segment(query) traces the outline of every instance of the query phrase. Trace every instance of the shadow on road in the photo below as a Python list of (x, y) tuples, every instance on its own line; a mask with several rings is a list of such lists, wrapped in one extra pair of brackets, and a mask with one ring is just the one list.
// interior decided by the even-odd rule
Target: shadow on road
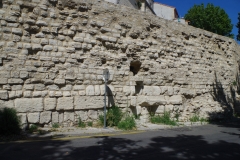
[[(157, 136), (150, 139), (147, 143), (143, 143), (143, 140), (131, 140), (126, 138), (108, 137), (98, 137), (87, 139), (83, 141), (78, 140), (75, 144), (71, 141), (53, 141), (35, 142), (34, 145), (31, 143), (25, 143), (21, 144), (21, 147), (13, 146), (11, 150), (4, 152), (1, 148), (0, 159), (23, 159), (25, 160), (30, 159), (59, 160), (86, 160), (90, 159), (97, 160), (107, 160), (134, 159), (141, 160), (150, 159), (148, 160), (171, 159), (173, 160), (182, 159), (192, 160), (197, 159), (210, 159), (214, 160), (239, 159), (240, 155), (240, 143), (234, 143), (221, 140), (213, 142), (207, 141), (203, 136), (197, 135), (188, 135), (181, 134), (174, 136)], [(82, 143), (83, 147), (75, 147), (76, 143)], [(87, 143), (92, 143), (94, 140), (94, 144), (90, 145)], [(240, 136), (238, 134), (232, 136)], [(230, 132), (225, 134), (231, 134)]]

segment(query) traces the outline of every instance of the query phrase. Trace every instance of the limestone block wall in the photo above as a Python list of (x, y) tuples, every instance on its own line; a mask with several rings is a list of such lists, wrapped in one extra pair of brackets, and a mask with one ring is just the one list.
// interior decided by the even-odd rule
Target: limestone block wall
[(112, 4), (104, 1), (95, 0), (2, 0), (0, 6), (0, 108), (7, 107), (15, 108), (21, 116), (22, 123), (29, 124), (51, 125), (53, 123), (60, 123), (64, 126), (72, 126), (80, 116), (83, 121), (96, 121), (103, 111), (104, 101), (104, 83), (102, 79), (103, 69), (108, 68), (111, 75), (108, 84), (108, 97), (107, 102), (108, 106), (115, 104), (127, 111), (140, 115), (142, 122), (148, 121), (149, 113), (161, 114), (165, 111), (170, 111), (172, 115), (180, 114), (180, 120), (185, 121), (192, 115), (197, 113), (204, 117), (215, 117), (221, 115), (224, 111), (234, 109), (231, 103), (232, 94), (231, 90), (233, 82), (237, 80), (239, 67), (238, 62), (240, 49), (234, 40), (192, 27), (162, 19), (153, 15), (136, 10), (132, 10), (125, 6)]

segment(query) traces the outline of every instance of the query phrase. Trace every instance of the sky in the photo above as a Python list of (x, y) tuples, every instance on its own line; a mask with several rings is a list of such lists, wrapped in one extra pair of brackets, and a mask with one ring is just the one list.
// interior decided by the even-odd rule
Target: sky
[[(177, 10), (180, 17), (184, 17), (184, 16), (191, 7), (195, 5), (193, 4), (199, 5), (202, 3), (206, 5), (207, 3), (211, 3), (215, 6), (219, 6), (221, 8), (225, 10), (231, 20), (231, 23), (234, 25), (233, 28), (232, 32), (235, 36), (235, 41), (236, 39), (236, 35), (238, 34), (238, 30), (236, 27), (236, 26), (238, 22), (238, 13), (240, 13), (240, 0), (155, 0), (155, 2), (158, 2), (175, 7)], [(240, 41), (238, 41), (238, 44), (240, 44)]]

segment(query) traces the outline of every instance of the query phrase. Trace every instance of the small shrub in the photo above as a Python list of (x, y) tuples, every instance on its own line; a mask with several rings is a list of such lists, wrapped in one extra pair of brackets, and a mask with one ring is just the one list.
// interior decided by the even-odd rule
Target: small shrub
[(237, 86), (237, 82), (235, 81), (233, 81), (232, 84), (233, 86)]
[(196, 115), (194, 115), (189, 119), (191, 123), (192, 122), (199, 122), (200, 121), (200, 117), (199, 116), (195, 114)]
[(86, 124), (80, 119), (82, 118), (79, 118), (78, 125), (78, 127), (85, 128), (86, 126)]
[(87, 122), (87, 125), (90, 127), (94, 126), (93, 125), (93, 123), (94, 122), (91, 121)]
[(112, 107), (108, 109), (107, 116), (106, 114), (107, 126), (113, 127), (111, 126), (118, 126), (118, 124), (122, 118), (122, 113), (120, 108), (116, 106), (112, 106)]
[(37, 131), (38, 130), (38, 126), (34, 124), (32, 124), (29, 128), (29, 132), (32, 133)]
[(128, 116), (126, 116), (123, 120), (118, 123), (117, 127), (120, 129), (127, 130), (131, 130), (136, 127), (136, 125), (134, 117)]
[(176, 121), (172, 120), (171, 120), (170, 116), (170, 112), (163, 112), (165, 113), (161, 116), (162, 115), (155, 115), (150, 117), (150, 118), (151, 123), (158, 124), (162, 124), (171, 125), (175, 126), (173, 125), (177, 125)]
[(52, 128), (59, 128), (60, 127), (59, 123), (53, 123), (52, 126)]
[(103, 126), (104, 124), (104, 115), (99, 115), (99, 121), (98, 122), (100, 126)]
[(20, 120), (15, 109), (11, 108), (5, 108), (2, 110), (0, 110), (0, 135), (4, 135), (19, 134), (21, 131), (20, 124)]

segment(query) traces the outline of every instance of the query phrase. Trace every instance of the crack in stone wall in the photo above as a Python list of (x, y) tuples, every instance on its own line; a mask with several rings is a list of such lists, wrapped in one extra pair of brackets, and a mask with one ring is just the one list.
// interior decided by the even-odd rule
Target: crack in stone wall
[[(1, 108), (6, 107), (16, 108), (24, 124), (37, 124), (49, 126), (53, 123), (60, 123), (64, 126), (70, 126), (75, 124), (80, 116), (83, 121), (96, 121), (103, 110), (104, 83), (102, 79), (103, 68), (108, 68), (111, 74), (108, 86), (108, 106), (115, 104), (124, 109), (139, 115), (142, 123), (147, 122), (150, 111), (160, 115), (165, 111), (170, 111), (172, 116), (180, 113), (180, 121), (186, 121), (194, 114), (198, 113), (201, 117), (212, 118), (217, 118), (233, 108), (231, 104), (231, 92), (232, 84), (238, 77), (239, 47), (234, 40), (186, 25), (162, 19), (151, 14), (146, 13), (123, 6), (96, 0), (3, 0), (0, 10), (0, 102)], [(224, 96), (226, 100), (217, 98)]]

